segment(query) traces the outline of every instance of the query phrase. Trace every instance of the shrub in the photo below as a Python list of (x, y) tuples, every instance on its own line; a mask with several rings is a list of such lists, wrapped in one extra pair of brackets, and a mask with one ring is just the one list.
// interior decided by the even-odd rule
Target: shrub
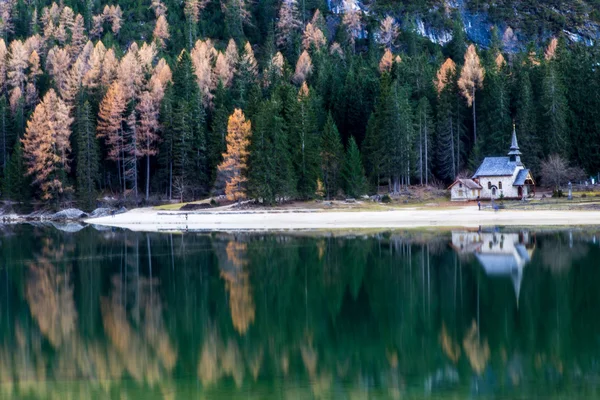
[(560, 189), (555, 189), (553, 192), (552, 197), (555, 198), (560, 198), (564, 196), (564, 194), (562, 190)]
[(383, 197), (382, 195), (381, 202), (384, 203), (391, 203), (392, 201), (391, 197), (387, 194), (386, 193)]

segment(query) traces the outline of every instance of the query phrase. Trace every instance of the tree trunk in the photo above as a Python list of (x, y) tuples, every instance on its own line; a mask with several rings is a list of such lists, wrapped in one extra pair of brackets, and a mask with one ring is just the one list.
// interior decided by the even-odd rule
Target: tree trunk
[(148, 201), (149, 197), (149, 192), (150, 172), (150, 155), (147, 155), (146, 160), (146, 201)]
[(475, 92), (475, 88), (473, 88), (473, 95), (472, 93), (473, 99), (473, 121), (474, 141), (474, 145), (477, 141), (477, 133), (476, 114), (476, 105)]

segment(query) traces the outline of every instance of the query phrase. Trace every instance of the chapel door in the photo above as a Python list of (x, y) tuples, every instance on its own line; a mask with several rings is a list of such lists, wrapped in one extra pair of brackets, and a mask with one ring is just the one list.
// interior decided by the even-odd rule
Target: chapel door
[(520, 186), (518, 188), (518, 196), (521, 200), (523, 197), (523, 188), (524, 187)]

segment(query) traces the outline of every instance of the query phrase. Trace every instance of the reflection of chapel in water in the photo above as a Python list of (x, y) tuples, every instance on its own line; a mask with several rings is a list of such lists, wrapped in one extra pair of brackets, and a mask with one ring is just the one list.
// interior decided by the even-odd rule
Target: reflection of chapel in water
[(487, 276), (494, 278), (508, 277), (512, 280), (518, 305), (524, 266), (530, 262), (535, 246), (535, 239), (530, 236), (529, 232), (523, 231), (515, 233), (467, 231), (453, 231), (451, 246), (459, 255), (464, 256), (473, 254), (482, 266)]

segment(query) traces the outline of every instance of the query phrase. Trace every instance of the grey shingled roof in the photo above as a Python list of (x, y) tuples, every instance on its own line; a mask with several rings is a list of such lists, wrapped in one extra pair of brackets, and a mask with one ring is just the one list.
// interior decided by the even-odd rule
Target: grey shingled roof
[(482, 187), (476, 182), (471, 179), (458, 178), (449, 188), (451, 188), (458, 183), (462, 183), (467, 189), (482, 189)]
[(473, 176), (475, 178), (482, 176), (511, 176), (514, 172), (515, 168), (517, 167), (517, 163), (511, 162), (509, 157), (488, 157), (484, 159), (481, 165)]
[(513, 184), (513, 186), (520, 186), (524, 185), (530, 170), (528, 169), (524, 169), (520, 171), (519, 172)]

